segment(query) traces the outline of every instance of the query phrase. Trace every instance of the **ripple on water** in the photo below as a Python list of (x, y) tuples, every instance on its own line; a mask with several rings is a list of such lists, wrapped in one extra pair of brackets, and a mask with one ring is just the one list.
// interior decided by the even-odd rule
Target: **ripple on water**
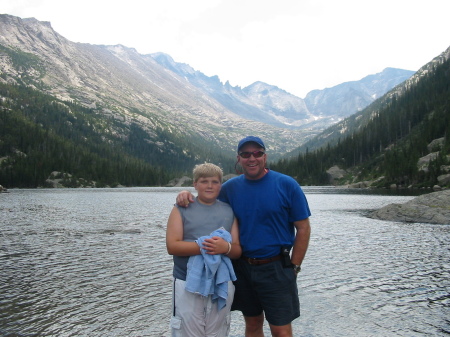
[[(0, 209), (3, 222), (0, 231), (0, 334), (61, 336), (169, 336), (168, 325), (171, 309), (171, 275), (172, 261), (165, 248), (165, 225), (178, 190), (142, 188), (138, 189), (68, 190), (14, 190), (0, 199)], [(294, 336), (441, 336), (449, 333), (450, 275), (449, 226), (393, 223), (364, 218), (364, 214), (369, 209), (383, 206), (388, 203), (410, 200), (408, 196), (358, 195), (314, 191), (310, 195), (305, 188), (311, 209), (312, 237), (308, 253), (298, 280), (302, 317), (293, 323)], [(234, 311), (230, 337), (243, 337), (243, 326), (241, 315)], [(265, 335), (271, 334), (265, 324)]]

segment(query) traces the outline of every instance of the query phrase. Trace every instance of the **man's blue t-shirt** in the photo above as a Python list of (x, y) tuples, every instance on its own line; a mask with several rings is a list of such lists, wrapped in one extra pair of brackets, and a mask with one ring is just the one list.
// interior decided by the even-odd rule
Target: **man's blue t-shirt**
[(263, 178), (256, 180), (249, 180), (243, 175), (233, 178), (224, 183), (220, 192), (219, 199), (230, 204), (239, 223), (240, 235), (240, 241), (244, 256), (255, 258), (263, 258), (270, 257), (280, 254), (281, 246), (292, 246), (295, 238), (295, 229), (292, 222), (308, 218), (311, 214), (306, 198), (298, 183), (292, 177), (273, 171), (269, 170)]

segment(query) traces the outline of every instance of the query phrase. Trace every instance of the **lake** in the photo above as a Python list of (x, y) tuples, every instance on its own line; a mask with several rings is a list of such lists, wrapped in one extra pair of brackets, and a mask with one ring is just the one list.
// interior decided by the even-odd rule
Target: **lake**
[[(0, 336), (170, 336), (168, 327), (171, 311), (171, 281), (172, 261), (165, 248), (165, 228), (168, 215), (181, 188), (122, 188), (118, 189), (60, 189), (10, 190), (0, 196)], [(310, 205), (312, 230), (310, 246), (298, 280), (302, 316), (293, 322), (294, 336), (324, 337), (329, 336), (450, 336), (450, 226), (380, 221), (366, 218), (367, 212), (391, 203), (404, 203), (414, 196), (362, 190), (349, 190), (319, 187), (303, 187)], [(240, 313), (233, 312), (230, 337), (243, 337), (244, 325)], [(270, 336), (269, 328), (265, 325), (266, 336)]]

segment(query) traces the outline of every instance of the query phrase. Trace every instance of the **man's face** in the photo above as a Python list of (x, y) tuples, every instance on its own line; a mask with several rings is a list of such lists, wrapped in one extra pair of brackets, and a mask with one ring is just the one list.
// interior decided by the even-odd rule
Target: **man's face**
[(248, 158), (242, 158), (239, 154), (243, 152), (251, 152), (251, 153), (259, 151), (265, 152), (266, 151), (254, 142), (247, 143), (241, 148), (237, 157), (238, 161), (241, 165), (243, 169), (245, 175), (247, 179), (255, 180), (263, 177), (265, 173), (265, 169), (266, 165), (267, 155), (265, 154), (258, 158), (256, 158), (253, 154)]

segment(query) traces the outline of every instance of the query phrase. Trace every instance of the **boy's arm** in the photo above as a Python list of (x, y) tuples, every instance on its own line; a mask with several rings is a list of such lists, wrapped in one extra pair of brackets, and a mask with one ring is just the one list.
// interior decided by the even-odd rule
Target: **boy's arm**
[(170, 255), (183, 256), (189, 256), (202, 254), (200, 252), (200, 248), (196, 242), (183, 241), (183, 225), (181, 216), (180, 212), (177, 207), (173, 207), (168, 220), (166, 232), (166, 245), (167, 251)]

